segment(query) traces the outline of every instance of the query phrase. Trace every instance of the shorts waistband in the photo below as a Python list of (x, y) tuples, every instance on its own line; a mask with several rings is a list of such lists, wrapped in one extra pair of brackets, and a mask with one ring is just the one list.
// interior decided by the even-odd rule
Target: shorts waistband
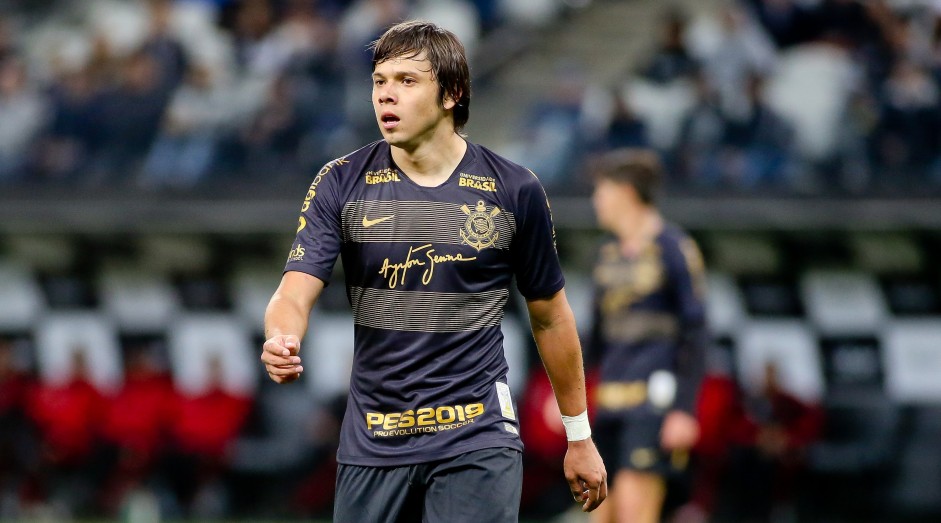
[(598, 407), (607, 410), (624, 410), (636, 407), (644, 403), (647, 399), (647, 385), (645, 381), (632, 381), (630, 382), (610, 382), (599, 384), (595, 391), (595, 400)]

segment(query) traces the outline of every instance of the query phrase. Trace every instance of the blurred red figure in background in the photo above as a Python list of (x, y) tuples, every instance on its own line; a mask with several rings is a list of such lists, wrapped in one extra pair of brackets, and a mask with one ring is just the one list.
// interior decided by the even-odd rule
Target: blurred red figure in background
[(97, 434), (105, 407), (104, 397), (91, 381), (88, 364), (84, 350), (78, 346), (72, 353), (71, 377), (63, 384), (49, 383), (40, 383), (29, 400), (29, 414), (39, 429), (44, 449), (44, 456), (47, 461), (55, 466), (63, 466), (70, 467), (83, 465), (91, 456), (95, 449)]
[(222, 517), (229, 502), (221, 482), (230, 468), (230, 447), (245, 426), (253, 404), (253, 398), (231, 393), (224, 388), (222, 359), (215, 355), (209, 358), (206, 389), (195, 395), (180, 395), (174, 414), (174, 422), (171, 428), (174, 453), (165, 462), (166, 475), (173, 485), (179, 500), (192, 517), (199, 519), (212, 519)]
[(102, 426), (102, 435), (105, 441), (132, 455), (143, 463), (151, 462), (162, 449), (165, 444), (172, 418), (174, 404), (176, 397), (170, 378), (160, 367), (152, 354), (143, 348), (135, 348), (127, 352), (123, 387), (108, 402)]
[[(702, 424), (701, 437), (696, 447), (697, 465), (691, 502), (705, 516), (716, 512), (725, 517), (765, 520), (773, 516), (772, 511), (788, 510), (795, 494), (796, 483), (804, 466), (803, 453), (821, 435), (824, 419), (822, 409), (817, 405), (800, 399), (781, 386), (776, 365), (770, 361), (766, 366), (763, 388), (753, 393), (744, 392), (730, 375), (711, 374), (704, 380), (696, 412)], [(724, 514), (730, 509), (736, 514)]]
[(183, 453), (219, 458), (224, 456), (228, 446), (238, 435), (246, 421), (252, 405), (252, 398), (235, 395), (224, 389), (222, 377), (222, 366), (219, 357), (211, 357), (209, 367), (208, 385), (203, 393), (193, 396), (180, 396), (173, 431), (176, 447)]
[(170, 378), (159, 364), (152, 350), (145, 346), (135, 346), (126, 352), (123, 385), (119, 391), (107, 400), (101, 430), (104, 465), (106, 472), (105, 485), (100, 494), (100, 501), (109, 513), (114, 513), (130, 491), (148, 479), (158, 463), (168, 450), (168, 438), (177, 397)]

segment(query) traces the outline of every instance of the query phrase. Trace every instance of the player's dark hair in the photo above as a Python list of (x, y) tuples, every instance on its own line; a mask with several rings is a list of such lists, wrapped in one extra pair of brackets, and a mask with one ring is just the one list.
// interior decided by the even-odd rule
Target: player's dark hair
[(454, 34), (432, 23), (423, 21), (407, 21), (392, 26), (377, 40), (371, 43), (369, 48), (373, 51), (372, 65), (374, 69), (379, 64), (393, 58), (412, 58), (423, 52), (430, 63), (439, 87), (439, 104), (443, 105), (444, 99), (447, 95), (451, 96), (456, 102), (453, 112), (455, 131), (461, 131), (469, 118), (470, 91), (470, 74), (464, 46)]
[(653, 204), (663, 176), (663, 168), (658, 154), (653, 150), (641, 148), (620, 148), (601, 155), (594, 160), (591, 165), (591, 171), (595, 179), (606, 179), (619, 183), (628, 184), (634, 188), (642, 202), (646, 204)]

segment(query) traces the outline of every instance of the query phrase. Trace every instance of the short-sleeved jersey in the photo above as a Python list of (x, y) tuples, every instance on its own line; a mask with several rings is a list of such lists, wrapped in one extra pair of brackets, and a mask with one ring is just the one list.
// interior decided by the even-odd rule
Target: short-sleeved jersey
[(397, 466), (443, 459), (474, 450), (497, 447), (522, 449), (516, 416), (506, 380), (507, 370), (500, 325), (513, 276), (522, 295), (527, 298), (549, 297), (565, 285), (555, 247), (554, 231), (545, 191), (532, 173), (481, 146), (469, 143), (463, 159), (447, 181), (435, 188), (417, 185), (393, 163), (390, 146), (381, 140), (327, 164), (315, 177), (303, 202), (296, 238), (284, 270), (305, 272), (328, 283), (337, 255), (341, 256), (355, 326), (354, 355), (349, 396), (337, 458), (340, 463), (369, 466)]
[(677, 227), (666, 223), (659, 235), (638, 254), (628, 257), (623, 254), (617, 239), (609, 239), (601, 245), (593, 276), (595, 287), (593, 330), (590, 351), (599, 364), (601, 385), (598, 394), (606, 390), (619, 391), (620, 398), (598, 399), (599, 412), (603, 414), (607, 403), (628, 405), (639, 389), (646, 396), (646, 388), (603, 389), (605, 383), (622, 384), (645, 383), (655, 371), (666, 371), (676, 376), (677, 390), (673, 407), (691, 412), (701, 378), (706, 339), (704, 302), (704, 273), (701, 255), (693, 240)]

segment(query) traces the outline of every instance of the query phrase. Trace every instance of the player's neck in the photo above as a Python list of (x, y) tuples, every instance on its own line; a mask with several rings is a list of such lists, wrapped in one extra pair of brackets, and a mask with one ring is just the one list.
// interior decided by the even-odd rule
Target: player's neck
[(622, 252), (627, 256), (635, 256), (655, 239), (662, 229), (663, 225), (662, 219), (657, 209), (650, 206), (639, 206), (626, 213), (616, 234), (619, 239)]
[(467, 148), (467, 142), (454, 131), (450, 130), (437, 132), (431, 138), (409, 148), (393, 146), (391, 152), (393, 159), (398, 167), (417, 184), (429, 187), (434, 187), (446, 182), (463, 158)]

